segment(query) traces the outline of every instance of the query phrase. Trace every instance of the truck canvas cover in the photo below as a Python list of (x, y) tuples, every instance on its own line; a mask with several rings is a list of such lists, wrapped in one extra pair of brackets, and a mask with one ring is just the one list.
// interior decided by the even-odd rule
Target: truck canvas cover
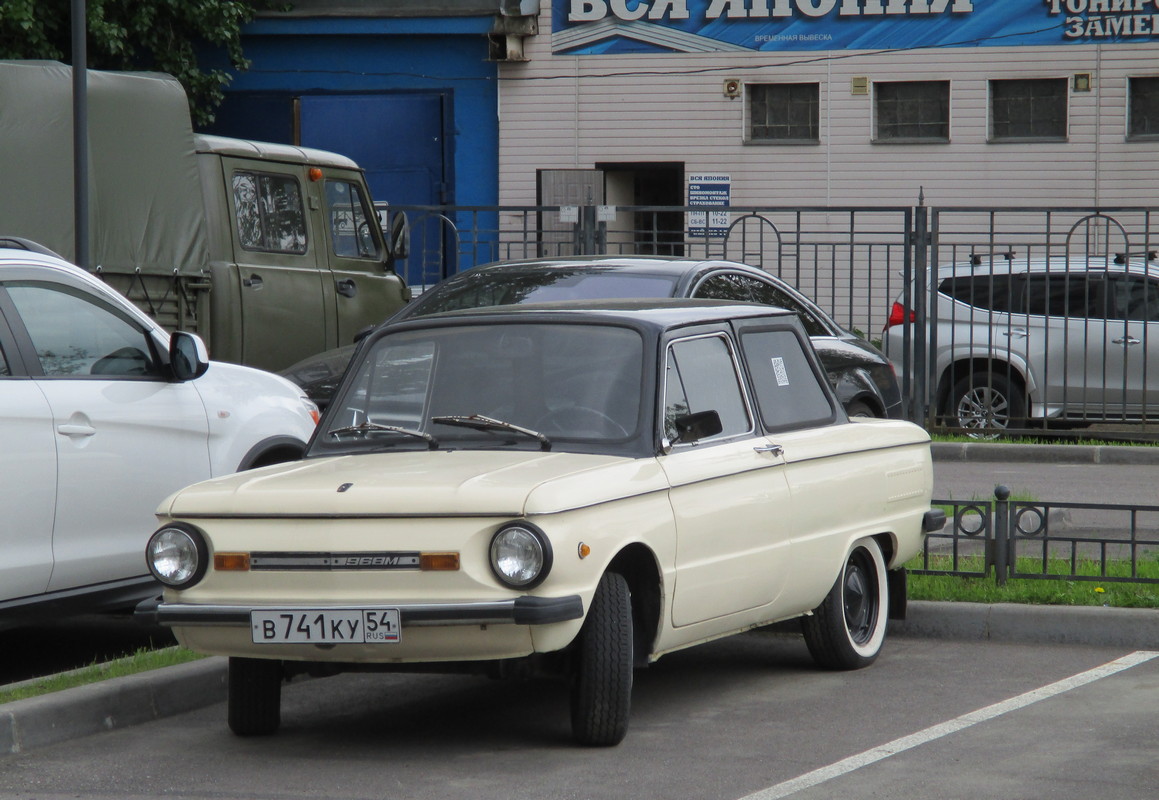
[[(186, 93), (173, 77), (156, 73), (88, 71), (88, 138), (90, 198), (91, 267), (114, 273), (201, 274), (208, 260), (207, 227)], [(0, 61), (0, 164), (5, 165), (0, 194), (0, 234), (33, 239), (74, 262), (72, 67), (50, 61)]]

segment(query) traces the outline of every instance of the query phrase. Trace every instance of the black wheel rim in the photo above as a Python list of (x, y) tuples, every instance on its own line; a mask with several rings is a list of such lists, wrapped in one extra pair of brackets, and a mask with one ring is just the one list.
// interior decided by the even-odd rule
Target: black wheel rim
[(846, 627), (851, 640), (856, 644), (863, 645), (870, 641), (874, 633), (877, 621), (879, 600), (876, 574), (872, 560), (863, 549), (858, 549), (850, 558), (846, 568), (843, 589), (843, 602)]

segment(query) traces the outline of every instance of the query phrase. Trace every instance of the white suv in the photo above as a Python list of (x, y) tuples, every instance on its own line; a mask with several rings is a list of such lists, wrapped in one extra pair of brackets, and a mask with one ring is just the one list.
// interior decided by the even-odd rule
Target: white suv
[(158, 590), (140, 553), (155, 525), (154, 512), (166, 495), (207, 477), (299, 458), (317, 422), (317, 407), (288, 381), (268, 373), (231, 364), (209, 362), (201, 339), (188, 333), (169, 334), (129, 302), (90, 274), (22, 240), (0, 238), (0, 486), (0, 628), (27, 624), (44, 615), (129, 607)]
[[(937, 270), (937, 305), (929, 310), (926, 343), (936, 320), (934, 401), (936, 410), (951, 426), (992, 433), (1008, 427), (1024, 427), (1030, 420), (1073, 426), (1108, 421), (1128, 422), (1159, 418), (1159, 267), (1152, 253), (1148, 259), (1112, 256), (1035, 259), (988, 256)], [(903, 335), (913, 315), (904, 292), (895, 300), (883, 337), (883, 350), (901, 374), (903, 367)]]

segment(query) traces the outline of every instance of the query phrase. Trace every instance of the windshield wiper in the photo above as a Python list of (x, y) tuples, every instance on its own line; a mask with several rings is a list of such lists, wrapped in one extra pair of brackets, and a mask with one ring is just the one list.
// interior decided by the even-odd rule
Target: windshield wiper
[(430, 450), (438, 449), (438, 441), (431, 435), (421, 431), (394, 426), (383, 425), (376, 423), (365, 421), (357, 425), (347, 426), (329, 431), (329, 435), (334, 438), (338, 438), (345, 434), (357, 434), (363, 436), (378, 432), (400, 434), (422, 439), (426, 441)]
[(541, 450), (548, 452), (551, 448), (551, 441), (542, 433), (507, 422), (480, 415), (474, 414), (469, 416), (437, 416), (431, 417), (431, 422), (435, 423), (465, 427), (485, 431), (504, 431), (518, 433), (539, 440)]

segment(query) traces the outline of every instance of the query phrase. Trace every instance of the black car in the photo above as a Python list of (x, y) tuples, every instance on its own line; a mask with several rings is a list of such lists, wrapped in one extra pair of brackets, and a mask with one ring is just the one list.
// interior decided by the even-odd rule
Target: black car
[[(399, 311), (391, 321), (459, 309), (563, 300), (589, 300), (623, 298), (701, 298), (752, 302), (789, 309), (799, 316), (848, 415), (903, 418), (902, 398), (894, 369), (882, 353), (857, 335), (842, 328), (814, 303), (785, 282), (760, 269), (741, 263), (711, 260), (634, 256), (600, 256), (509, 261), (479, 266), (447, 278)], [(326, 405), (355, 349), (352, 345), (315, 356), (286, 369), (282, 374), (302, 386), (319, 405)]]

